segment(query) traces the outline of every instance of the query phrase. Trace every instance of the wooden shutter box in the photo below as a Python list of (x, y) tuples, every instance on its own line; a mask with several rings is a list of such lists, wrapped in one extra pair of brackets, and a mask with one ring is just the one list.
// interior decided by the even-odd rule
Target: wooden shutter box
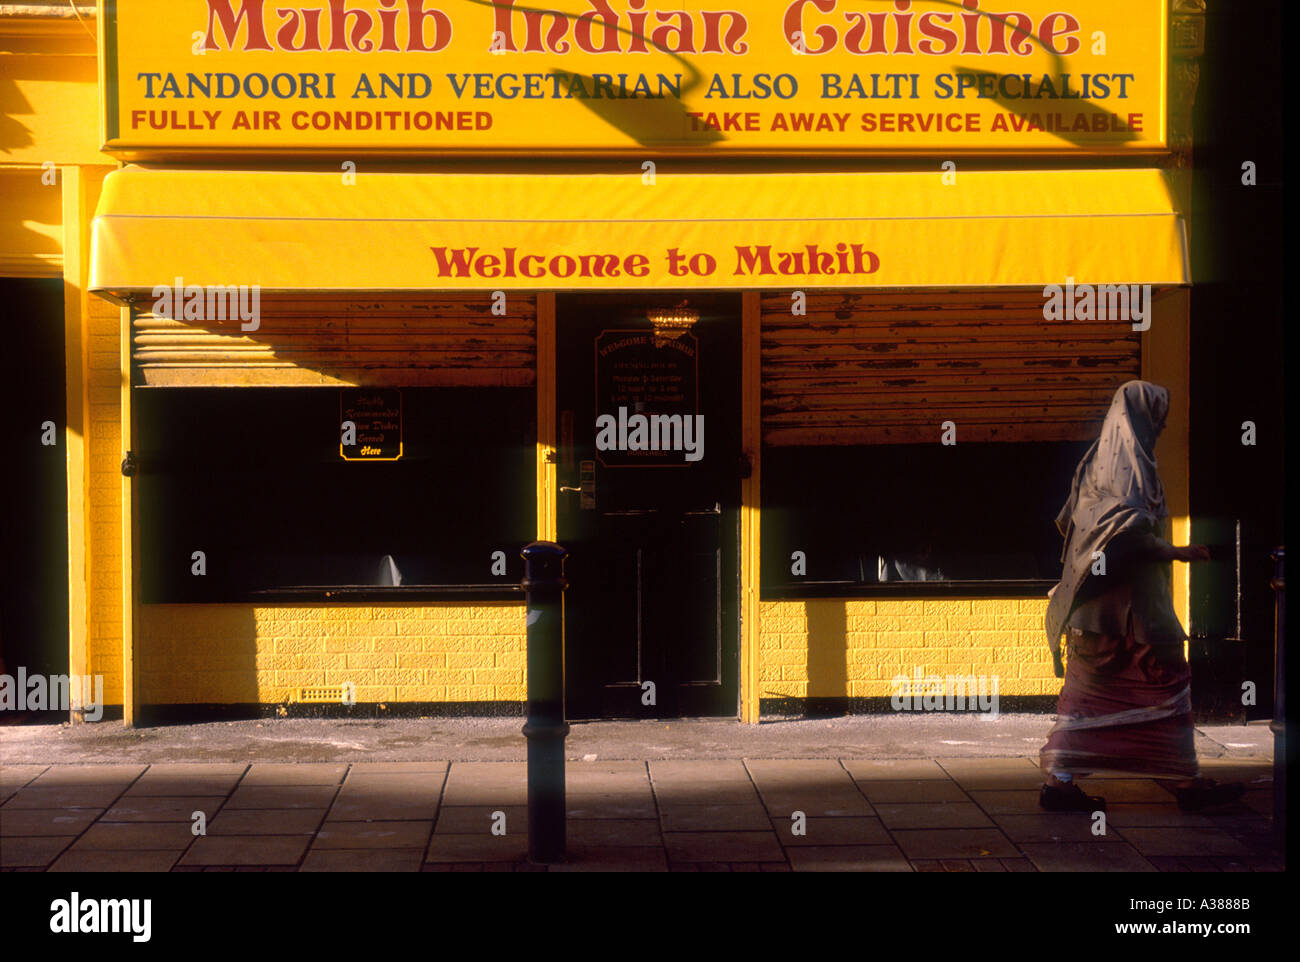
[(166, 387), (355, 386), (528, 387), (536, 378), (536, 296), (509, 294), (505, 316), (494, 316), (489, 292), (469, 294), (266, 294), (261, 295), (259, 328), (245, 333), (239, 320), (180, 321), (133, 311), (134, 384)]
[(1086, 440), (1095, 437), (1116, 387), (1140, 374), (1141, 335), (1126, 321), (1046, 321), (1042, 290), (1028, 291), (929, 291), (922, 293), (809, 292), (806, 317), (791, 315), (791, 294), (763, 294), (761, 339), (763, 440), (770, 445), (845, 445), (937, 442), (943, 421), (954, 421), (959, 442)]

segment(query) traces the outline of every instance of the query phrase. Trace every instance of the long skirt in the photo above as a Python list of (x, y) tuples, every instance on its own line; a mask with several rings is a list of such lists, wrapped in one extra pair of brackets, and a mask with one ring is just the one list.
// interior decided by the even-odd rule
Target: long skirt
[(1108, 772), (1189, 779), (1198, 776), (1190, 701), (1190, 672), (1181, 643), (1153, 646), (1136, 642), (1131, 627), (1125, 638), (1095, 634), (1070, 627), (1066, 629), (1069, 653), (1064, 684), (1058, 701), (1058, 719), (1039, 758), (1045, 772), (1063, 772), (1075, 775)]

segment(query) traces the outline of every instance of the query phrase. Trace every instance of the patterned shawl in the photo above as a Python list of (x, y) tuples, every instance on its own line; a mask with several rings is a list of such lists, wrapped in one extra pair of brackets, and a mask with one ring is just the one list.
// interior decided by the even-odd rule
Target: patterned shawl
[(1102, 552), (1116, 536), (1137, 528), (1157, 529), (1168, 513), (1154, 453), (1156, 440), (1163, 427), (1169, 406), (1169, 395), (1166, 389), (1137, 379), (1123, 384), (1114, 395), (1099, 436), (1076, 468), (1069, 497), (1055, 521), (1064, 539), (1061, 580), (1051, 591), (1045, 627), (1058, 678), (1063, 675), (1059, 645), (1065, 622), (1074, 608), (1077, 595), (1091, 573), (1095, 552)]

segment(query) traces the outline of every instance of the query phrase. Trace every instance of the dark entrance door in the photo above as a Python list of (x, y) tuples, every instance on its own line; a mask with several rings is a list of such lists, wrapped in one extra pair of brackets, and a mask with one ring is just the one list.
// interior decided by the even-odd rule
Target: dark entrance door
[[(0, 366), (0, 404), (16, 433), (5, 470), (4, 507), (0, 514), (0, 667), (0, 672), (16, 678), (21, 667), (28, 675), (66, 675), (69, 667), (69, 574), (63, 282), (59, 279), (0, 279), (0, 298), (13, 322), (5, 325), (6, 363)], [(47, 704), (44, 713), (32, 711), (28, 702), (29, 716), (49, 721), (67, 721), (66, 706)], [(8, 712), (0, 714), (0, 724), (26, 716)]]
[[(740, 295), (686, 294), (558, 295), (557, 405), (560, 429), (558, 538), (570, 551), (566, 600), (566, 712), (569, 718), (733, 716), (738, 712), (740, 405)], [(652, 324), (650, 314), (682, 305), (700, 317), (688, 330)]]

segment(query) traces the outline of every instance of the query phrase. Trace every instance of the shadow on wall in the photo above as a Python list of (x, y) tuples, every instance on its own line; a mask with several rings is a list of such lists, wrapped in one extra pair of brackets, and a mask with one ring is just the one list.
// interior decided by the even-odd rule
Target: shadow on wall
[[(259, 667), (273, 683), (265, 688), (275, 689), (275, 642), (268, 639), (265, 653), (259, 659), (257, 617), (252, 604), (216, 604), (212, 605), (141, 605), (136, 635), (137, 694), (146, 723), (177, 715), (178, 706), (192, 706), (197, 716), (201, 706), (224, 706), (223, 714), (242, 717), (257, 717), (259, 702), (279, 702), (278, 690), (259, 691)], [(285, 666), (302, 663), (302, 656), (285, 655)], [(313, 641), (317, 651), (323, 646), (319, 637)]]
[[(0, 171), (0, 236), (5, 239), (5, 254), (18, 253), (26, 260), (33, 260), (50, 266), (37, 269), (59, 275), (62, 256), (62, 180), (57, 170), (28, 167)], [(0, 151), (0, 163), (5, 159)], [(23, 267), (24, 274), (30, 268)]]
[(807, 659), (806, 666), (808, 687), (807, 696), (810, 701), (821, 698), (843, 698), (848, 696), (847, 637), (847, 601), (839, 599), (819, 599), (804, 602), (808, 636)]

